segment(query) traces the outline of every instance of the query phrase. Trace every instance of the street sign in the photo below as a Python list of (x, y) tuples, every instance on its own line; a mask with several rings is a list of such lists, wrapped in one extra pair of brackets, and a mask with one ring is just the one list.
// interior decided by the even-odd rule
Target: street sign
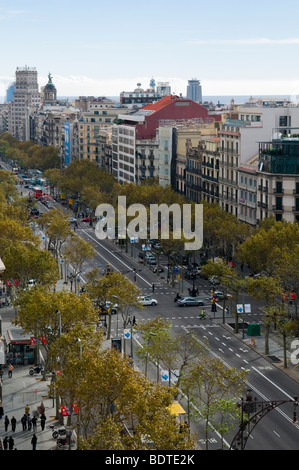
[(130, 339), (131, 335), (130, 329), (124, 329), (124, 336), (126, 339)]
[(243, 305), (241, 304), (237, 304), (237, 312), (239, 313), (243, 313)]
[(167, 371), (163, 370), (162, 369), (161, 374), (162, 381), (168, 381), (169, 377), (169, 375)]
[(245, 313), (251, 313), (251, 304), (245, 304)]

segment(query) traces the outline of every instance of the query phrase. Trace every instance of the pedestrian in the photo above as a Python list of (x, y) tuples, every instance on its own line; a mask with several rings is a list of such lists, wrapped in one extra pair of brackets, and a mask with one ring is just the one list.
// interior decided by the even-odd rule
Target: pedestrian
[(0, 381), (2, 379), (3, 375), (3, 370), (1, 366), (0, 367)]
[(154, 294), (155, 289), (155, 285), (153, 282), (152, 287), (152, 291)]
[(11, 378), (12, 378), (12, 372), (14, 368), (12, 364), (10, 363), (8, 367), (8, 377)]
[(37, 420), (36, 416), (33, 416), (32, 420), (31, 420), (33, 428), (33, 432), (36, 432), (37, 428)]
[(27, 417), (28, 416), (24, 415), (23, 416), (21, 419), (22, 427), (23, 431), (27, 429)]
[(201, 311), (201, 318), (205, 318), (206, 314), (205, 315), (205, 311), (203, 308)]
[(134, 327), (136, 323), (136, 319), (134, 315), (133, 317), (133, 320), (132, 323)]
[(25, 406), (25, 415), (28, 416), (30, 415), (30, 408), (28, 404)]
[(7, 415), (6, 414), (4, 421), (5, 428), (5, 432), (7, 432), (9, 424), (10, 424), (10, 421)]
[(40, 418), (41, 420), (41, 428), (43, 431), (45, 427), (46, 417), (44, 413), (43, 413)]
[(8, 448), (8, 436), (5, 436), (4, 441), (3, 439), (3, 444), (4, 450), (7, 450)]
[(0, 418), (1, 420), (4, 414), (4, 410), (2, 404), (2, 402), (0, 402)]
[(32, 420), (29, 414), (27, 417), (27, 422), (28, 430), (31, 431), (32, 425)]
[(9, 450), (13, 450), (14, 444), (14, 440), (11, 435), (8, 440), (9, 448)]
[(16, 428), (16, 418), (13, 416), (11, 419), (11, 424), (12, 432), (15, 432)]
[(32, 448), (32, 450), (36, 450), (37, 438), (37, 437), (34, 433), (33, 436), (31, 440)]

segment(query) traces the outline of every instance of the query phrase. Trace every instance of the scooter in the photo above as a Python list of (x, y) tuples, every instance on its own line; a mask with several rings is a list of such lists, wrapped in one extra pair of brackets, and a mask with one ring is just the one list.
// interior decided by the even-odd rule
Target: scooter
[[(58, 447), (62, 447), (70, 445), (69, 444), (69, 440), (66, 436), (65, 438), (59, 438), (57, 439), (57, 443)], [(75, 444), (74, 438), (73, 440), (71, 437), (70, 444), (72, 448)]]
[(48, 426), (52, 429), (52, 437), (55, 439), (59, 437), (60, 436), (66, 436), (66, 431), (65, 427), (63, 427), (57, 428), (53, 425)]
[(44, 375), (45, 371), (44, 373), (44, 368), (42, 366), (38, 365), (34, 367), (30, 367), (29, 369), (29, 373), (31, 376), (35, 374), (39, 374)]

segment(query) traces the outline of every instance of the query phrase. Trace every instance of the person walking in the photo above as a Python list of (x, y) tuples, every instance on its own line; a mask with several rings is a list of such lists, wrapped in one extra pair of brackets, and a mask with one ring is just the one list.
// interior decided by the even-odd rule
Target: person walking
[(7, 432), (9, 424), (10, 424), (10, 421), (7, 415), (6, 414), (4, 421), (5, 428), (5, 432)]
[(14, 440), (11, 435), (8, 440), (9, 450), (13, 450), (14, 444)]
[(27, 428), (27, 415), (26, 417), (25, 413), (21, 419), (22, 427), (24, 432)]
[(202, 309), (201, 312), (201, 318), (205, 318), (206, 314), (204, 309)]
[(1, 420), (4, 414), (4, 410), (2, 404), (2, 402), (0, 402), (0, 418)]
[(28, 430), (31, 431), (32, 425), (32, 420), (29, 414), (27, 417), (27, 422)]
[(35, 433), (34, 433), (31, 440), (32, 448), (32, 450), (36, 450), (37, 441), (37, 437)]
[(4, 441), (3, 439), (3, 444), (4, 450), (8, 450), (8, 436), (5, 436)]
[(37, 420), (36, 416), (33, 416), (31, 421), (32, 423), (33, 428), (33, 432), (36, 432), (37, 428)]
[(152, 287), (152, 291), (154, 294), (155, 289), (155, 285), (153, 282)]
[(45, 427), (46, 417), (44, 413), (43, 413), (40, 418), (41, 420), (41, 428), (43, 431)]
[(28, 404), (25, 406), (25, 415), (28, 416), (30, 415), (30, 408)]
[(16, 418), (13, 416), (11, 419), (11, 426), (12, 432), (15, 432), (16, 428)]
[(12, 372), (14, 368), (12, 364), (10, 363), (8, 367), (8, 377), (11, 378), (12, 378)]

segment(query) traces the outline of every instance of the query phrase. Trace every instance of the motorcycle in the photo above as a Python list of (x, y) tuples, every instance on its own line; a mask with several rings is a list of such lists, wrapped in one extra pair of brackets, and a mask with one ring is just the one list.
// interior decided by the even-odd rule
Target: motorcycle
[[(66, 436), (65, 438), (59, 438), (57, 439), (57, 443), (58, 447), (70, 446), (69, 445), (69, 440)], [(73, 440), (71, 437), (70, 442), (71, 447), (73, 447), (75, 444), (74, 438)]]
[(59, 437), (60, 436), (66, 436), (66, 431), (65, 427), (63, 427), (57, 428), (53, 425), (48, 426), (52, 429), (52, 437), (55, 439)]
[(29, 373), (31, 376), (35, 374), (39, 374), (44, 375), (45, 371), (44, 373), (44, 368), (42, 366), (38, 365), (37, 366), (31, 367), (29, 369)]
[(176, 302), (183, 297), (178, 293), (174, 299), (174, 302)]

